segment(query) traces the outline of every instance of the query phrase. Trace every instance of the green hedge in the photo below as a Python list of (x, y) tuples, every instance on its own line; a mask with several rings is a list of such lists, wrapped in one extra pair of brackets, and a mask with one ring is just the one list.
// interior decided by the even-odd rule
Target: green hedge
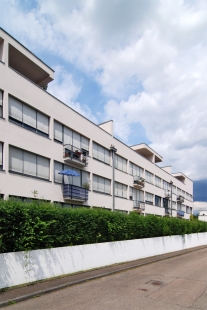
[(195, 220), (189, 221), (173, 218), (150, 216), (143, 217), (133, 212), (127, 215), (116, 212), (110, 212), (105, 210), (80, 208), (76, 209), (62, 208), (56, 205), (40, 201), (23, 202), (16, 200), (4, 200), (0, 199), (0, 253), (27, 250), (48, 248), (75, 245), (124, 240), (154, 237), (172, 235), (181, 235), (190, 233), (207, 232), (207, 223)]

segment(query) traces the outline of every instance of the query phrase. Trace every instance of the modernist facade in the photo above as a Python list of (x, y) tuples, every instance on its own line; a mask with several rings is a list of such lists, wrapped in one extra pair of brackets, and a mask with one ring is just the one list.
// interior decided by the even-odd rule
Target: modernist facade
[[(109, 121), (98, 126), (93, 123), (45, 91), (43, 87), (54, 79), (54, 71), (8, 34), (0, 28), (0, 193), (2, 198), (17, 196), (27, 198), (34, 198), (34, 191), (38, 192), (38, 198), (61, 203), (64, 207), (69, 205), (76, 206), (101, 207), (123, 212), (129, 212), (135, 210), (145, 215), (152, 214), (163, 216), (167, 215), (178, 216), (188, 219), (192, 212), (193, 196), (193, 182), (182, 173), (171, 173), (171, 167), (160, 168), (157, 163), (162, 162), (162, 157), (145, 144), (140, 144), (129, 147), (113, 136), (113, 122)], [(59, 172), (65, 169), (72, 169), (79, 173), (78, 177), (60, 175)]]

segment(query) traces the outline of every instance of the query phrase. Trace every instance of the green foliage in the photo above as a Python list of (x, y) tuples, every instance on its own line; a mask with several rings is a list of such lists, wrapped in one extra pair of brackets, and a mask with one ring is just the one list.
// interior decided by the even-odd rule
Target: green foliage
[(14, 199), (4, 200), (0, 199), (0, 253), (19, 251), (24, 251), (47, 248), (96, 243), (124, 240), (155, 237), (171, 235), (181, 235), (207, 231), (207, 223), (196, 220), (190, 221), (186, 221), (181, 219), (166, 217), (163, 218), (154, 216), (141, 216), (133, 212), (128, 215), (116, 212), (111, 212), (101, 209), (93, 209), (79, 208), (75, 209), (69, 208), (62, 208), (59, 206), (39, 200), (33, 200), (26, 202)]

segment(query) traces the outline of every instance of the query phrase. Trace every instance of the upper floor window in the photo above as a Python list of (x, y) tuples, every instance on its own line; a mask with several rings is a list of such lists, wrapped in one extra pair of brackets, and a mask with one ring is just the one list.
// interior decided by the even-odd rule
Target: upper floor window
[(63, 145), (68, 145), (73, 146), (78, 149), (83, 149), (87, 151), (89, 150), (89, 139), (83, 136), (67, 127), (56, 121), (54, 121), (54, 139), (59, 142), (65, 144)]
[(173, 185), (172, 188), (172, 193), (175, 194), (176, 194), (176, 186)]
[(28, 175), (31, 176), (49, 180), (50, 176), (50, 161), (49, 159), (44, 157), (24, 150), (11, 146), (9, 148), (9, 169), (10, 171)]
[(160, 178), (157, 176), (155, 176), (155, 185), (159, 187), (161, 187), (161, 178)]
[(182, 192), (180, 188), (177, 188), (177, 194), (178, 196), (182, 196)]
[(4, 91), (0, 90), (0, 117), (3, 117), (3, 92)]
[(148, 171), (145, 171), (145, 173), (146, 181), (152, 184), (153, 184), (153, 174)]
[(115, 182), (115, 196), (126, 198), (127, 198), (127, 185), (125, 185), (121, 183)]
[(115, 155), (115, 168), (116, 168), (125, 172), (127, 172), (127, 160), (124, 158), (116, 154)]
[(102, 146), (94, 142), (93, 143), (93, 157), (108, 164), (110, 164), (110, 151)]
[(129, 164), (129, 173), (134, 176), (138, 176), (143, 177), (144, 169), (136, 165), (131, 162)]
[(13, 122), (27, 129), (39, 134), (43, 136), (49, 137), (49, 117), (24, 103), (13, 97), (9, 96), (9, 119)]
[(3, 144), (4, 143), (0, 142), (0, 170), (4, 169), (3, 168)]
[(185, 191), (182, 190), (182, 195), (185, 199)]
[(93, 175), (93, 190), (96, 191), (102, 192), (108, 194), (112, 193), (111, 192), (111, 180), (106, 178), (100, 177), (102, 176)]
[(168, 190), (170, 190), (170, 184), (166, 181), (163, 180), (163, 189), (167, 191)]

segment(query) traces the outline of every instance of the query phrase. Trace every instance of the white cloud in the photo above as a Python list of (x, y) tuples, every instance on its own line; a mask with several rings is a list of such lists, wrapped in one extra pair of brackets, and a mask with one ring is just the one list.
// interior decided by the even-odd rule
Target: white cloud
[(57, 66), (53, 69), (55, 69), (55, 79), (51, 85), (49, 83), (48, 92), (50, 93), (61, 101), (69, 106), (95, 123), (97, 123), (97, 119), (94, 115), (90, 108), (86, 105), (81, 105), (78, 101), (77, 103), (76, 98), (81, 90), (81, 86), (76, 85), (71, 74), (68, 74), (66, 70), (62, 67), (61, 66)]
[[(205, 164), (207, 156), (207, 105), (206, 77), (207, 57), (207, 2), (203, 0), (192, 1), (182, 0), (175, 1), (167, 0), (139, 0), (116, 0), (112, 1), (98, 0), (81, 0), (61, 1), (51, 0), (37, 1), (37, 6), (26, 12), (20, 8), (20, 0), (12, 1), (1, 0), (1, 7), (7, 12), (1, 16), (3, 25), (31, 49), (35, 52), (53, 53), (76, 66), (98, 82), (103, 92), (109, 99), (104, 108), (105, 114), (101, 116), (105, 119), (114, 119), (116, 135), (127, 143), (133, 130), (133, 125), (139, 123), (144, 127), (148, 140), (152, 141), (151, 146), (164, 157), (166, 164), (172, 164), (174, 172), (181, 170), (193, 179), (206, 178)], [(51, 86), (51, 91), (56, 96), (91, 119), (96, 120), (88, 106), (82, 106), (76, 102), (77, 95), (81, 90), (81, 85), (76, 85), (71, 75), (62, 71), (62, 75)]]

